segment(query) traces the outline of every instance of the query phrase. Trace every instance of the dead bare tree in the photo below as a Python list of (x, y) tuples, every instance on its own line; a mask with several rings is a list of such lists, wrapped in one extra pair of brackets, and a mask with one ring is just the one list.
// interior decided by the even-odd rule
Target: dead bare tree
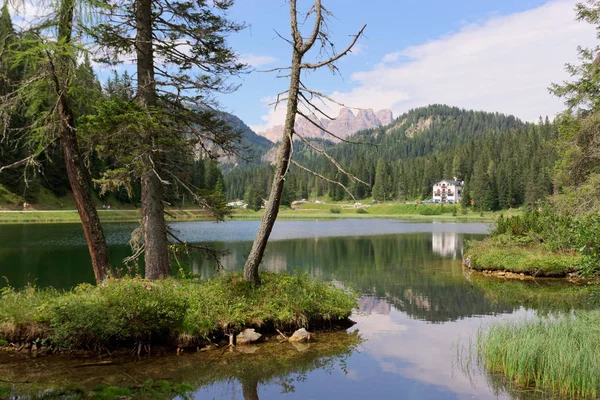
[[(292, 46), (292, 59), (291, 66), (283, 68), (277, 68), (270, 71), (285, 72), (284, 76), (290, 79), (289, 89), (279, 94), (275, 106), (284, 100), (287, 104), (286, 118), (281, 143), (279, 147), (273, 181), (269, 198), (265, 208), (260, 227), (254, 240), (252, 248), (244, 267), (244, 279), (255, 285), (260, 284), (259, 269), (269, 237), (277, 217), (278, 213), (286, 175), (292, 162), (300, 168), (324, 179), (329, 180), (318, 173), (312, 171), (292, 160), (293, 144), (293, 136), (297, 136), (312, 149), (328, 158), (340, 172), (361, 183), (366, 184), (354, 176), (349, 174), (324, 150), (316, 146), (294, 131), (296, 115), (305, 118), (315, 125), (316, 114), (332, 119), (323, 109), (316, 105), (314, 101), (320, 101), (323, 105), (327, 101), (331, 103), (341, 104), (319, 92), (307, 88), (301, 81), (301, 74), (303, 70), (315, 70), (321, 68), (329, 68), (334, 74), (338, 71), (335, 62), (350, 52), (365, 29), (366, 24), (353, 37), (352, 41), (342, 52), (336, 53), (333, 43), (330, 39), (326, 16), (330, 15), (329, 11), (323, 7), (321, 0), (315, 0), (313, 7), (307, 13), (306, 20), (314, 15), (314, 26), (309, 36), (305, 39), (299, 30), (296, 0), (290, 0), (290, 8), (291, 40), (283, 38)], [(303, 61), (304, 55), (318, 43), (321, 47), (321, 54), (325, 55), (323, 60), (311, 63)], [(331, 136), (341, 139), (327, 130), (318, 126)], [(351, 195), (350, 191), (340, 182), (334, 182), (340, 185)], [(298, 110), (300, 104), (302, 111)]]

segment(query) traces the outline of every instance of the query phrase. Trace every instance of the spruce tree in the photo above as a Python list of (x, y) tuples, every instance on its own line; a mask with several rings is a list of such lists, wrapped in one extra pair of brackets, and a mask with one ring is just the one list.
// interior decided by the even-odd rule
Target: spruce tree
[[(243, 72), (244, 66), (237, 62), (236, 54), (227, 46), (226, 35), (244, 28), (226, 18), (233, 1), (219, 1), (214, 2), (178, 0), (109, 0), (102, 3), (101, 22), (88, 32), (105, 53), (104, 61), (111, 63), (121, 54), (135, 54), (137, 71), (135, 78), (135, 101), (105, 103), (98, 118), (91, 124), (89, 132), (95, 134), (97, 141), (107, 147), (121, 147), (122, 156), (132, 161), (127, 170), (116, 170), (106, 176), (106, 182), (125, 184), (128, 179), (140, 179), (142, 191), (142, 224), (144, 237), (146, 278), (153, 279), (169, 275), (168, 231), (164, 215), (165, 185), (181, 185), (199, 204), (208, 205), (207, 199), (180, 174), (182, 155), (200, 152), (202, 157), (216, 159), (219, 155), (236, 153), (240, 135), (228, 123), (219, 117), (213, 106), (212, 95), (216, 92), (231, 92), (234, 88), (227, 83), (226, 77)], [(210, 184), (215, 188), (218, 183), (211, 178)], [(123, 125), (134, 120), (136, 124)], [(114, 132), (121, 132), (118, 138)]]

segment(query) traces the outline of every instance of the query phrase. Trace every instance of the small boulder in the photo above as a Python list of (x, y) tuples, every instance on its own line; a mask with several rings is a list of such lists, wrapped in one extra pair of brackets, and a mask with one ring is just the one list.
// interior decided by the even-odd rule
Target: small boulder
[(314, 334), (307, 331), (303, 328), (301, 328), (294, 332), (294, 333), (288, 340), (291, 342), (307, 342), (313, 340), (315, 335)]
[(255, 329), (244, 329), (241, 333), (236, 336), (236, 345), (245, 345), (253, 343), (259, 341), (262, 336), (260, 333), (256, 332), (255, 333)]

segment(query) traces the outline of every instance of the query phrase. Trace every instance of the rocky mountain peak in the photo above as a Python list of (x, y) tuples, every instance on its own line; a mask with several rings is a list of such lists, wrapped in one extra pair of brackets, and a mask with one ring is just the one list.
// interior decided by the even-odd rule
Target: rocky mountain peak
[[(314, 121), (322, 128), (320, 129), (310, 122), (301, 117), (297, 118), (295, 124), (295, 129), (297, 133), (307, 138), (323, 138), (331, 140), (335, 142), (339, 140), (327, 134), (326, 130), (341, 138), (345, 138), (361, 130), (373, 128), (390, 124), (393, 120), (393, 116), (391, 110), (380, 110), (375, 112), (371, 109), (362, 109), (357, 111), (356, 115), (349, 108), (341, 108), (337, 117), (333, 120), (329, 120), (325, 118)], [(259, 134), (273, 141), (280, 141), (283, 130), (283, 125), (277, 125), (264, 132), (260, 132)]]

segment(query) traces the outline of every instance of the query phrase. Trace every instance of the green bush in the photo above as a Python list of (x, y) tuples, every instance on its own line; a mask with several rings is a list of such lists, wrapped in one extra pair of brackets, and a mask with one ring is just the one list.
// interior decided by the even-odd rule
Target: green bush
[(507, 235), (517, 238), (523, 242), (525, 237), (529, 242), (541, 243), (545, 249), (556, 253), (567, 252), (577, 252), (582, 256), (578, 271), (582, 275), (594, 275), (600, 271), (600, 215), (594, 213), (582, 215), (570, 215), (559, 213), (548, 206), (541, 206), (540, 208), (528, 211), (523, 214), (506, 218), (501, 215), (497, 220), (494, 228), (491, 233), (492, 237)]
[(59, 344), (66, 347), (76, 347), (97, 346), (107, 343), (124, 341), (129, 342), (150, 341), (154, 338), (163, 338), (169, 335), (173, 329), (181, 326), (188, 306), (188, 301), (185, 286), (175, 280), (170, 279), (155, 283), (139, 279), (126, 278), (112, 281), (104, 285), (94, 286), (87, 284), (80, 285), (73, 291), (62, 296), (51, 306), (53, 315), (51, 322), (54, 329), (54, 340)]
[(335, 214), (341, 214), (342, 210), (341, 207), (333, 207), (331, 208), (330, 209), (330, 213)]
[(444, 209), (443, 205), (439, 205), (431, 206), (423, 205), (418, 208), (418, 210), (420, 215), (442, 215)]

